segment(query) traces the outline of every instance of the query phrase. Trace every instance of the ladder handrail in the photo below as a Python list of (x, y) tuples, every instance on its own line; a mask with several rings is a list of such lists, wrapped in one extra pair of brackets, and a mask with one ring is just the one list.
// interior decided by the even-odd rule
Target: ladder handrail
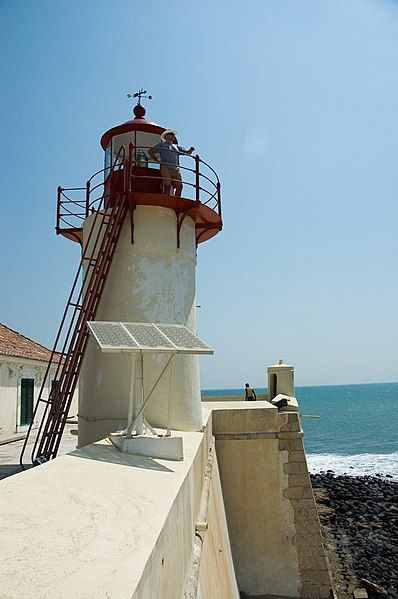
[[(45, 426), (51, 416), (51, 410), (57, 403), (62, 391), (61, 387), (52, 393), (51, 385), (48, 399), (44, 399), (46, 387), (49, 383), (49, 377), (52, 367), (56, 366), (53, 380), (58, 381), (57, 377), (64, 371), (67, 366), (73, 351), (73, 344), (67, 352), (68, 343), (72, 345), (74, 332), (80, 335), (79, 324), (85, 324), (81, 321), (83, 304), (81, 300), (83, 291), (90, 283), (97, 271), (97, 260), (101, 250), (99, 250), (97, 258), (95, 258), (98, 243), (102, 235), (101, 247), (107, 245), (102, 243), (106, 238), (107, 232), (113, 222), (112, 218), (120, 201), (123, 208), (127, 202), (123, 191), (109, 214), (102, 212), (105, 196), (104, 192), (97, 210), (86, 242), (83, 248), (82, 254), (56, 337), (40, 390), (21, 452), (20, 461), (22, 468), (24, 454), (35, 423), (36, 416), (41, 405), (45, 405), (38, 431), (32, 450), (32, 460)], [(130, 168), (124, 147), (122, 145), (112, 167), (113, 169), (120, 168), (120, 164), (115, 162), (120, 159), (120, 155), (123, 154), (122, 165), (126, 171)], [(86, 265), (86, 268), (80, 289), (76, 298), (75, 296), (81, 273)], [(57, 350), (61, 338), (64, 333), (65, 336), (61, 351)], [(93, 233), (98, 228), (93, 247), (90, 248)], [(98, 307), (98, 302), (91, 302), (90, 307)], [(62, 427), (63, 431), (67, 417), (67, 413)], [(80, 311), (80, 314), (75, 324), (76, 316)], [(105, 224), (105, 216), (108, 216), (108, 220)], [(86, 255), (91, 249), (91, 256)], [(107, 227), (103, 233), (104, 223)], [(70, 315), (70, 307), (74, 308)], [(101, 219), (97, 228), (98, 218)], [(40, 440), (39, 448), (43, 445)], [(58, 188), (58, 201), (60, 189)]]
[[(71, 346), (65, 359), (61, 374), (57, 391), (60, 402), (54, 401), (52, 405), (53, 410), (47, 434), (41, 437), (39, 443), (35, 443), (33, 454), (37, 450), (36, 458), (44, 454), (46, 458), (55, 457), (66, 421), (68, 411), (76, 386), (81, 363), (77, 356), (84, 354), (88, 333), (86, 329), (86, 321), (94, 317), (98, 306), (99, 286), (101, 282), (101, 276), (97, 276), (101, 271), (101, 265), (96, 264), (92, 273), (82, 306), (71, 341)], [(109, 254), (109, 242), (108, 227), (103, 236), (103, 241), (98, 255), (104, 260)], [(112, 211), (111, 220), (117, 210), (125, 200), (121, 193)], [(54, 435), (56, 445), (53, 451), (51, 451)], [(109, 224), (110, 228), (116, 222), (114, 218)]]

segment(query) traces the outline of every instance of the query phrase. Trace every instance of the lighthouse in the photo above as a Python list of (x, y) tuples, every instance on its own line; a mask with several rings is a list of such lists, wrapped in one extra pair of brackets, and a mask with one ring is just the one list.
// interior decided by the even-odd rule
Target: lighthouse
[[(141, 386), (142, 398), (151, 393), (151, 400), (145, 411), (145, 418), (152, 427), (198, 432), (202, 427), (199, 363), (197, 355), (175, 355), (171, 368), (165, 369), (166, 356), (156, 352), (148, 353), (132, 367), (131, 356), (121, 353), (116, 354), (102, 353), (89, 334), (88, 321), (184, 325), (196, 335), (196, 287), (195, 276), (198, 246), (210, 239), (222, 229), (220, 183), (215, 170), (191, 149), (186, 151), (166, 133), (170, 130), (147, 119), (145, 107), (140, 103), (146, 92), (142, 89), (134, 96), (139, 98), (131, 119), (106, 131), (100, 141), (104, 154), (104, 166), (91, 176), (84, 187), (58, 188), (56, 233), (82, 246), (81, 260), (54, 346), (52, 361), (59, 360), (52, 398), (48, 401), (40, 394), (36, 407), (44, 412), (32, 453), (32, 460), (51, 459), (56, 456), (72, 396), (79, 384), (79, 421), (78, 446), (84, 446), (126, 427), (132, 384)], [(163, 146), (178, 157), (171, 173), (171, 182), (165, 177)], [(173, 178), (180, 179), (175, 186)]]

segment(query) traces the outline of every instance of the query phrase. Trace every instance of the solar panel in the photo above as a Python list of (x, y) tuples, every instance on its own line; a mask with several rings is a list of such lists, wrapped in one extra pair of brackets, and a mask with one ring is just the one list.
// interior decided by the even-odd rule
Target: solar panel
[(96, 322), (88, 322), (89, 329), (94, 336), (102, 351), (116, 351), (170, 353), (205, 354), (212, 354), (213, 350), (202, 341), (184, 325), (144, 323)]
[(88, 326), (102, 349), (117, 350), (121, 349), (140, 350), (139, 346), (131, 336), (119, 322), (87, 322)]
[(173, 344), (181, 351), (188, 350), (195, 350), (201, 353), (208, 352), (213, 353), (211, 349), (193, 333), (186, 327), (182, 325), (162, 324), (157, 324), (157, 328), (168, 337)]
[(153, 323), (122, 323), (123, 325), (142, 349), (159, 349), (163, 350), (166, 349), (175, 350), (175, 346), (167, 338)]

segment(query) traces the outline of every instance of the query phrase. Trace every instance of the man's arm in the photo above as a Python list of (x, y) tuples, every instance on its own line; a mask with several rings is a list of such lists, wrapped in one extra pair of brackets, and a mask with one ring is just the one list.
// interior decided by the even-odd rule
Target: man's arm
[(181, 154), (190, 155), (191, 155), (195, 148), (191, 146), (188, 150), (180, 146), (177, 146), (178, 149)]
[(154, 162), (160, 163), (162, 161), (155, 155), (159, 153), (159, 150), (154, 146), (148, 150), (148, 155), (151, 157)]

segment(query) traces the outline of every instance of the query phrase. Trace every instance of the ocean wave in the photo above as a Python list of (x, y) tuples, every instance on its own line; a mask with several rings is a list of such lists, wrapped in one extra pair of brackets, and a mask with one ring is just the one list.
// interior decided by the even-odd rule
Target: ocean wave
[(392, 476), (396, 480), (398, 480), (398, 452), (386, 454), (380, 454), (366, 453), (353, 455), (327, 454), (307, 454), (307, 460), (309, 471), (312, 473), (329, 470), (333, 470), (336, 475), (347, 474), (352, 476), (373, 475), (379, 474)]

